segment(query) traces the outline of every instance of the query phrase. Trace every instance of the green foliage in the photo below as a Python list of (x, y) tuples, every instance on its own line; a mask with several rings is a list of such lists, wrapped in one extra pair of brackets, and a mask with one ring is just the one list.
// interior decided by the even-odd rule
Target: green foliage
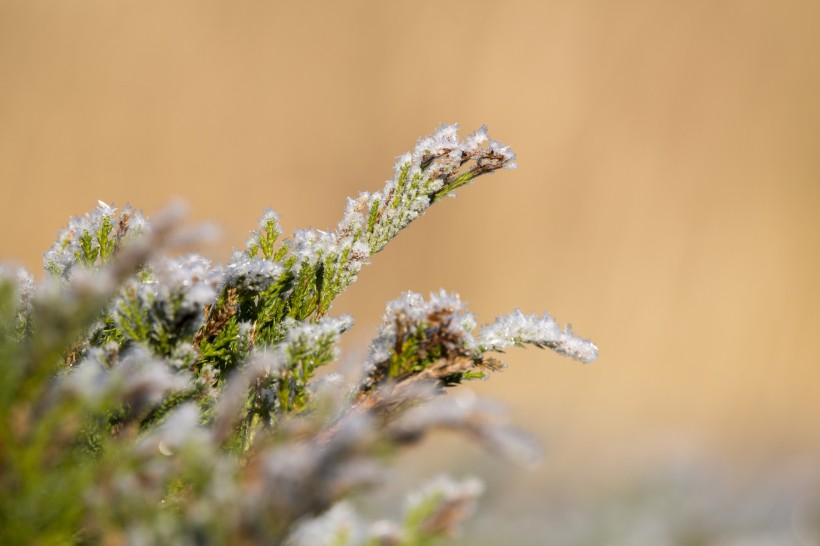
[(434, 202), (478, 176), (515, 165), (511, 150), (487, 138), (484, 129), (460, 141), (453, 126), (445, 126), (397, 161), (393, 177), (381, 191), (351, 199), (335, 231), (304, 230), (283, 241), (278, 215), (267, 210), (244, 248), (223, 268), (195, 255), (168, 257), (182, 233), (172, 211), (149, 222), (129, 207), (119, 210), (102, 203), (92, 213), (72, 219), (43, 259), (49, 278), (37, 288), (25, 272), (0, 269), (0, 489), (0, 544), (142, 543), (251, 544), (307, 543), (424, 545), (448, 534), (467, 513), (479, 488), (442, 481), (409, 506), (403, 524), (387, 530), (370, 526), (350, 512), (347, 522), (317, 536), (311, 534), (349, 497), (370, 486), (392, 453), (438, 426), (460, 428), (500, 451), (510, 446), (482, 405), (430, 406), (442, 390), (502, 367), (489, 353), (522, 342), (544, 346), (587, 362), (594, 358), (595, 346), (557, 327), (552, 319), (509, 315), (474, 336), (475, 321), (456, 297), (442, 292), (427, 299), (409, 292), (391, 304), (359, 378), (320, 373), (338, 358), (337, 340), (352, 325), (351, 318), (329, 316), (333, 301), (355, 278), (368, 259)]

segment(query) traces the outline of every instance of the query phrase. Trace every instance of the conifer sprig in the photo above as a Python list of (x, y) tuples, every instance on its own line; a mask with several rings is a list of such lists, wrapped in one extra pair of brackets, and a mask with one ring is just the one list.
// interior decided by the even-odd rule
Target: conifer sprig
[(516, 165), (511, 149), (488, 138), (485, 127), (461, 140), (454, 125), (444, 125), (396, 161), (393, 175), (381, 190), (349, 199), (342, 218), (334, 231), (299, 230), (284, 240), (278, 214), (266, 210), (244, 247), (223, 267), (195, 255), (166, 255), (189, 238), (174, 210), (147, 221), (139, 211), (102, 203), (87, 215), (72, 218), (43, 258), (48, 279), (37, 287), (26, 271), (0, 266), (0, 507), (0, 543), (162, 543), (245, 544), (424, 545), (449, 534), (470, 511), (481, 488), (477, 481), (441, 478), (409, 499), (403, 520), (368, 524), (345, 500), (378, 483), (393, 453), (437, 428), (458, 429), (492, 449), (524, 461), (533, 458), (532, 445), (485, 400), (438, 396), (448, 389), (504, 367), (494, 354), (513, 346), (534, 345), (589, 363), (597, 357), (597, 348), (548, 317), (513, 312), (481, 328), (457, 296), (441, 291), (428, 297), (408, 292), (388, 305), (382, 325), (357, 378), (322, 372), (338, 359), (338, 340), (352, 325), (351, 317), (328, 315), (335, 298), (352, 283), (368, 260), (431, 205), (480, 176)]

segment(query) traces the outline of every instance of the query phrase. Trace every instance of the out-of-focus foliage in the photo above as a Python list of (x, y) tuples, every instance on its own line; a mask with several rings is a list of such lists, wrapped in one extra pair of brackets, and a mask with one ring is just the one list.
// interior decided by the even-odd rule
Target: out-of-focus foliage
[(168, 257), (187, 238), (173, 211), (149, 222), (129, 207), (119, 210), (102, 203), (92, 213), (72, 219), (45, 256), (46, 282), (36, 287), (27, 272), (5, 268), (0, 276), (0, 542), (4, 544), (126, 543), (135, 544), (377, 544), (422, 545), (449, 534), (470, 510), (481, 489), (479, 482), (440, 478), (410, 497), (402, 521), (366, 523), (344, 500), (375, 484), (396, 449), (420, 439), (433, 427), (457, 428), (502, 453), (527, 456), (529, 446), (481, 400), (437, 396), (446, 389), (504, 366), (493, 354), (514, 345), (533, 344), (591, 363), (598, 349), (549, 318), (512, 313), (475, 332), (478, 323), (454, 294), (405, 294), (387, 306), (384, 322), (358, 378), (316, 373), (337, 358), (337, 339), (353, 324), (350, 316), (328, 316), (334, 298), (352, 283), (369, 258), (434, 202), (481, 175), (516, 166), (510, 149), (488, 138), (484, 129), (459, 140), (455, 126), (444, 126), (397, 161), (394, 174), (381, 191), (351, 198), (336, 231), (303, 230), (282, 242), (278, 215), (266, 211), (244, 248), (223, 268), (195, 255)]

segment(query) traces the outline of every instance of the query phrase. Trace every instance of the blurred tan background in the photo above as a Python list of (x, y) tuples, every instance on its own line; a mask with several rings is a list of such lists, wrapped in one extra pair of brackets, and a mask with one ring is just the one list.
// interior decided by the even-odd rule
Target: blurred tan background
[(504, 475), (508, 496), (543, 495), (528, 484), (564, 481), (593, 484), (673, 460), (708, 460), (754, 484), (757, 477), (802, 472), (804, 484), (820, 475), (820, 371), (817, 347), (820, 319), (820, 3), (813, 1), (542, 1), (366, 2), (0, 0), (0, 256), (39, 272), (41, 256), (68, 217), (94, 208), (97, 198), (119, 206), (128, 202), (150, 214), (176, 196), (190, 203), (193, 221), (210, 220), (224, 226), (223, 239), (204, 253), (224, 262), (268, 206), (281, 212), (285, 229), (335, 226), (347, 196), (379, 188), (391, 172), (392, 159), (442, 122), (459, 122), (465, 133), (486, 122), (493, 137), (514, 146), (521, 169), (488, 177), (435, 207), (378, 256), (333, 309), (357, 318), (346, 353), (363, 350), (388, 300), (407, 290), (457, 290), (485, 321), (516, 306), (526, 311), (546, 310), (600, 344), (601, 360), (587, 367), (538, 351), (509, 353), (510, 368), (475, 390), (503, 399), (518, 422), (547, 444), (547, 458), (536, 474), (485, 464)]

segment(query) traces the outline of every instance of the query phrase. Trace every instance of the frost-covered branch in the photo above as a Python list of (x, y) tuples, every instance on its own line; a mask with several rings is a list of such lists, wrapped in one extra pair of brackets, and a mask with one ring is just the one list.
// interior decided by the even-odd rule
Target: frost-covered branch
[(387, 383), (399, 387), (427, 379), (443, 386), (451, 386), (466, 380), (486, 378), (487, 372), (500, 369), (505, 365), (487, 353), (501, 352), (509, 347), (529, 344), (539, 347), (547, 347), (588, 364), (596, 359), (598, 349), (592, 342), (575, 336), (569, 327), (563, 329), (547, 314), (542, 316), (526, 315), (517, 310), (484, 327), (475, 335), (476, 319), (465, 307), (458, 296), (449, 294), (442, 290), (425, 300), (419, 293), (407, 292), (398, 299), (388, 304), (378, 336), (372, 344), (360, 390), (360, 397), (364, 398), (378, 386)]
[(442, 477), (410, 498), (402, 520), (371, 523), (344, 503), (379, 483), (397, 451), (441, 428), (459, 431), (492, 450), (522, 462), (531, 462), (538, 451), (528, 437), (509, 425), (498, 406), (468, 394), (442, 397), (445, 390), (505, 366), (493, 355), (512, 346), (536, 345), (588, 363), (598, 355), (595, 345), (558, 326), (552, 318), (513, 312), (482, 328), (457, 296), (440, 290), (426, 299), (409, 291), (391, 303), (359, 377), (350, 379), (325, 371), (339, 359), (338, 340), (352, 325), (351, 317), (329, 315), (333, 300), (355, 280), (367, 261), (432, 204), (480, 176), (516, 165), (511, 149), (488, 138), (485, 128), (460, 139), (455, 125), (445, 125), (397, 159), (392, 178), (380, 190), (350, 199), (335, 231), (299, 230), (284, 240), (278, 214), (266, 210), (244, 246), (223, 266), (178, 250), (192, 239), (176, 207), (147, 221), (139, 211), (100, 203), (90, 214), (72, 218), (43, 258), (47, 279), (38, 285), (20, 268), (0, 267), (0, 492), (0, 544), (91, 543), (144, 544), (306, 544), (419, 546), (450, 535), (471, 510), (482, 487), (475, 480), (457, 481)]

